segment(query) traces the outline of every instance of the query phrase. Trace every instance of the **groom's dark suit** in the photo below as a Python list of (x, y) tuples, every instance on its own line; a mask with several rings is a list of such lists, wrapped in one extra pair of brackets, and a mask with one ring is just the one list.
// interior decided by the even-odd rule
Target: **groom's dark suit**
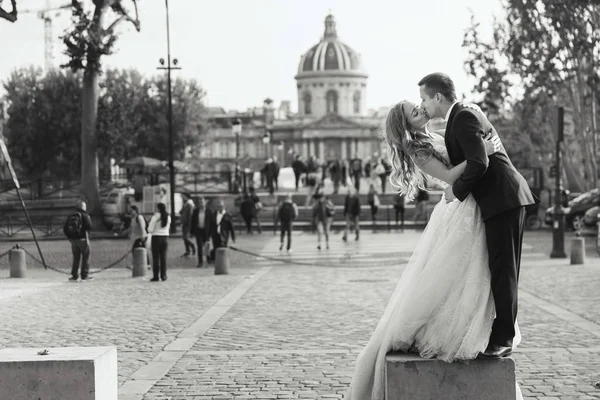
[(458, 102), (451, 111), (446, 125), (445, 142), (451, 163), (457, 165), (466, 160), (467, 165), (463, 173), (453, 186), (453, 192), (457, 199), (463, 201), (471, 193), (480, 208), (485, 225), (491, 275), (491, 283), (496, 309), (496, 315), (489, 343), (503, 346), (511, 346), (515, 333), (514, 327), (518, 308), (518, 282), (525, 212), (525, 206), (534, 204), (536, 201), (526, 181), (513, 165), (504, 149), (488, 157), (482, 137), (487, 134), (497, 135), (495, 129), (483, 114)]

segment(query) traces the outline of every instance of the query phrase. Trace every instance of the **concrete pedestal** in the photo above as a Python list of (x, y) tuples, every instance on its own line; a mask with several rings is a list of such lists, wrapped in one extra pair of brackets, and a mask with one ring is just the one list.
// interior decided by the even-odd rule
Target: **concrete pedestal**
[(145, 248), (139, 248), (133, 249), (132, 273), (132, 277), (142, 277), (145, 275), (147, 264), (147, 252)]
[(67, 348), (48, 348), (49, 355), (37, 355), (44, 348), (9, 348), (0, 350), (0, 399), (10, 399), (75, 400), (117, 400), (118, 390), (117, 381), (117, 351), (115, 347), (71, 347)]
[(10, 278), (24, 278), (26, 273), (26, 255), (24, 249), (11, 249), (10, 252)]
[(215, 251), (215, 275), (228, 274), (229, 262), (227, 248), (217, 248)]
[(389, 353), (386, 358), (386, 400), (440, 400), (516, 400), (515, 362), (510, 356), (499, 359), (478, 359), (470, 361), (466, 364), (461, 362), (449, 363), (433, 359), (424, 359), (417, 356), (400, 353)]
[(585, 264), (585, 238), (573, 238), (571, 242), (571, 246), (570, 263), (572, 265), (581, 264)]

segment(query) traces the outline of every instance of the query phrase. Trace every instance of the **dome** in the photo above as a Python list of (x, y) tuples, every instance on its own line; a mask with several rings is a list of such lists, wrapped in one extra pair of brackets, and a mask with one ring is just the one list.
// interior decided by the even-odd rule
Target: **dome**
[(361, 75), (365, 75), (360, 55), (349, 46), (338, 40), (334, 18), (330, 13), (325, 20), (325, 32), (321, 41), (312, 47), (302, 56), (298, 69), (298, 75), (312, 75), (313, 73), (332, 72), (353, 72)]

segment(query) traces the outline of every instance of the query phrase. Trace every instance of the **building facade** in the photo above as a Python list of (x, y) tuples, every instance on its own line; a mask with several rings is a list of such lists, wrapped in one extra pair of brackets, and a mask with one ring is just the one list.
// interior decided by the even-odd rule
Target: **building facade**
[[(266, 158), (275, 156), (285, 165), (290, 163), (294, 154), (299, 154), (306, 158), (313, 156), (322, 161), (338, 160), (358, 157), (365, 159), (380, 151), (380, 140), (376, 137), (385, 117), (379, 114), (370, 115), (366, 107), (368, 76), (359, 53), (338, 38), (336, 24), (333, 14), (325, 18), (324, 33), (320, 41), (301, 55), (295, 79), (297, 88), (298, 113), (291, 113), (289, 102), (283, 102), (276, 108), (270, 99), (265, 100), (262, 108), (251, 109), (242, 113), (237, 112), (227, 113), (221, 109), (210, 109), (208, 117), (210, 128), (195, 156), (200, 156), (204, 168), (223, 170), (231, 168), (238, 154), (240, 166), (252, 168), (260, 167)], [(239, 119), (243, 127), (237, 138), (231, 123)]]

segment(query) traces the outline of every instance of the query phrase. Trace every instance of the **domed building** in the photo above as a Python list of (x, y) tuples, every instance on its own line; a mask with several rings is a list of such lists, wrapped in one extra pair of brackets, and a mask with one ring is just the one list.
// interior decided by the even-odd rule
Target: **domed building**
[[(323, 162), (356, 158), (367, 159), (380, 150), (380, 142), (374, 132), (382, 125), (382, 115), (369, 116), (366, 106), (368, 75), (359, 53), (339, 39), (334, 15), (326, 15), (323, 38), (301, 55), (295, 78), (297, 88), (298, 112), (294, 114), (290, 110), (289, 101), (283, 101), (276, 110), (271, 99), (266, 99), (262, 107), (249, 109), (245, 112), (225, 112), (222, 108), (210, 113), (208, 119), (211, 126), (208, 136), (199, 154), (207, 166), (217, 169), (227, 169), (238, 153), (242, 167), (259, 168), (268, 156), (276, 156), (283, 165), (290, 165), (294, 153), (307, 158), (312, 156)], [(241, 121), (242, 133), (236, 138), (231, 128), (233, 119)]]
[(325, 22), (325, 31), (321, 41), (309, 49), (301, 58), (295, 79), (297, 83), (299, 115), (320, 117), (330, 113), (334, 113), (345, 116), (366, 116), (366, 94), (367, 80), (368, 76), (364, 68), (360, 55), (349, 46), (339, 40), (337, 34), (335, 21), (333, 15), (327, 15)]
[(313, 156), (323, 161), (347, 159), (357, 157), (363, 159), (371, 157), (374, 152), (379, 151), (379, 142), (373, 131), (380, 127), (382, 122), (381, 117), (368, 117), (366, 104), (368, 75), (361, 57), (358, 52), (340, 40), (334, 17), (330, 14), (325, 17), (324, 33), (320, 41), (309, 49), (301, 56), (295, 78), (297, 87), (298, 111), (296, 116), (287, 121), (276, 120), (267, 128), (271, 130), (273, 143), (284, 143), (285, 147), (306, 157)]

